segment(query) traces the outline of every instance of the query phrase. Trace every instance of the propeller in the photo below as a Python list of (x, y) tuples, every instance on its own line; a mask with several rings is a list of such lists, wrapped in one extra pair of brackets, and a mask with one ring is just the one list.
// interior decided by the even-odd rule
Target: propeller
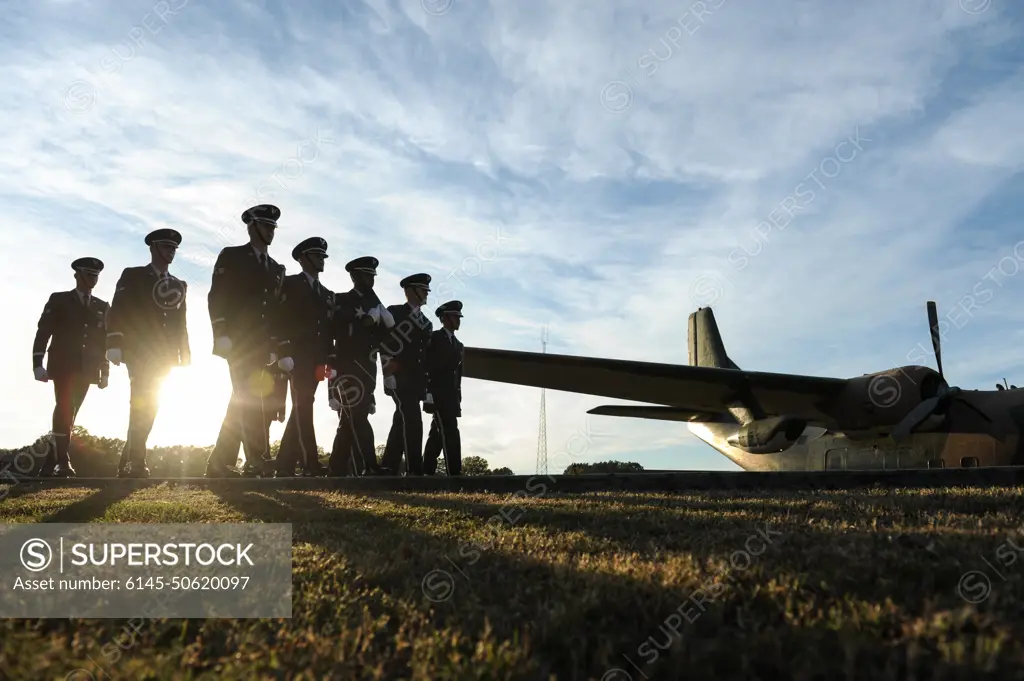
[(937, 313), (936, 303), (933, 301), (927, 301), (927, 313), (929, 322), (930, 332), (933, 348), (936, 358), (937, 365), (940, 378), (944, 378), (941, 357), (941, 339)]
[(935, 301), (927, 301), (927, 311), (933, 348), (941, 381), (935, 395), (923, 400), (906, 415), (892, 430), (890, 434), (893, 439), (897, 441), (904, 439), (931, 416), (944, 414), (953, 400), (958, 399), (963, 404), (969, 407), (985, 420), (992, 422), (991, 418), (973, 404), (961, 397), (962, 390), (957, 387), (952, 387), (947, 384), (944, 377), (941, 358), (941, 338)]

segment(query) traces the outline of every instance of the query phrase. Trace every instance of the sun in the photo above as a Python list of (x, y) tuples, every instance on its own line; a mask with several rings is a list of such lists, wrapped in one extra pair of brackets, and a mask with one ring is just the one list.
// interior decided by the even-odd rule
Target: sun
[(190, 366), (173, 368), (161, 387), (159, 410), (149, 442), (150, 446), (173, 445), (207, 446), (215, 443), (227, 408), (231, 393), (231, 385), (226, 364), (221, 360), (212, 357), (200, 359)]

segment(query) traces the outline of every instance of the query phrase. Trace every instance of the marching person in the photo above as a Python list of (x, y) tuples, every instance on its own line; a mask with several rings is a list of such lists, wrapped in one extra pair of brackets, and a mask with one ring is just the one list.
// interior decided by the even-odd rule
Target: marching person
[[(53, 381), (56, 402), (52, 417), (52, 441), (41, 471), (41, 476), (72, 477), (76, 475), (69, 458), (70, 435), (78, 412), (91, 385), (104, 389), (108, 386), (109, 364), (105, 356), (107, 303), (91, 294), (105, 265), (98, 258), (86, 257), (71, 262), (76, 284), (74, 290), (51, 293), (39, 320), (33, 346), (33, 368), (36, 380), (42, 382)], [(45, 369), (42, 363), (49, 343), (49, 351)]]
[(226, 247), (220, 251), (214, 267), (208, 305), (214, 340), (213, 354), (227, 360), (232, 386), (232, 394), (214, 449), (207, 462), (206, 477), (236, 477), (239, 473), (232, 467), (237, 463), (239, 442), (243, 448), (246, 459), (242, 473), (245, 477), (270, 476), (269, 424), (279, 413), (280, 407), (275, 396), (281, 376), (273, 369), (274, 365), (287, 375), (294, 367), (288, 340), (280, 321), (281, 310), (280, 297), (286, 269), (269, 255), (268, 248), (273, 241), (281, 211), (277, 206), (263, 204), (248, 209), (241, 216), (247, 227), (250, 242), (242, 245)]
[(149, 233), (144, 240), (151, 252), (151, 263), (144, 266), (125, 268), (118, 280), (107, 318), (106, 358), (115, 365), (125, 363), (130, 379), (130, 410), (128, 434), (118, 467), (118, 477), (149, 477), (149, 470), (146, 465), (148, 440), (158, 411), (161, 385), (173, 367), (188, 366), (191, 362), (190, 346), (186, 323), (187, 283), (168, 272), (182, 239), (181, 233), (165, 227)]
[(424, 450), (424, 467), (426, 475), (434, 475), (437, 469), (438, 455), (443, 449), (445, 457), (446, 469), (449, 476), (461, 476), (461, 436), (457, 419), (461, 416), (461, 386), (464, 346), (456, 337), (454, 332), (460, 329), (463, 305), (461, 301), (453, 300), (443, 304), (434, 311), (443, 327), (433, 332), (427, 352), (427, 363), (429, 379), (428, 390), (433, 399), (433, 405), (424, 405), (424, 411), (434, 414)]
[(334, 293), (323, 286), (319, 280), (327, 255), (327, 241), (318, 237), (311, 237), (296, 245), (291, 255), (301, 266), (302, 272), (284, 278), (281, 296), (281, 325), (288, 331), (294, 367), (290, 374), (292, 407), (282, 439), (277, 459), (277, 477), (291, 477), (295, 476), (296, 458), (302, 464), (303, 476), (317, 476), (325, 472), (318, 459), (318, 451), (314, 427), (313, 406), (320, 381), (330, 379), (328, 363), (334, 356), (334, 340), (331, 326), (334, 304)]
[(328, 465), (329, 476), (380, 474), (381, 470), (376, 461), (373, 430), (368, 416), (375, 412), (376, 365), (379, 346), (386, 330), (392, 328), (395, 323), (393, 316), (383, 305), (373, 289), (379, 259), (364, 255), (347, 263), (345, 267), (353, 283), (352, 289), (335, 297), (334, 327), (336, 356), (332, 365), (337, 374), (331, 384), (331, 407), (339, 412), (339, 421)]
[(421, 401), (429, 405), (433, 401), (427, 391), (428, 379), (426, 360), (426, 350), (432, 331), (432, 323), (420, 309), (427, 300), (431, 278), (429, 274), (419, 273), (407, 277), (400, 282), (408, 301), (404, 304), (386, 307), (395, 321), (394, 327), (380, 346), (383, 382), (386, 394), (392, 395), (396, 409), (383, 456), (382, 467), (392, 474), (397, 474), (403, 453), (405, 454), (407, 475), (420, 477), (423, 473), (422, 449), (423, 445), (423, 428)]

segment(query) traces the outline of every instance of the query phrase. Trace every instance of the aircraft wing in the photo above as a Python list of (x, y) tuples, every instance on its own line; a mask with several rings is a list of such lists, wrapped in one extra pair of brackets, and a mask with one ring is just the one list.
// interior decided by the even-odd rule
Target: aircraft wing
[(828, 408), (842, 393), (849, 383), (847, 379), (768, 373), (705, 367), (467, 347), (464, 354), (463, 377), (641, 402), (697, 412), (729, 414), (729, 406), (756, 406), (768, 416), (781, 415), (800, 416), (817, 425), (828, 427), (835, 425), (835, 420)]

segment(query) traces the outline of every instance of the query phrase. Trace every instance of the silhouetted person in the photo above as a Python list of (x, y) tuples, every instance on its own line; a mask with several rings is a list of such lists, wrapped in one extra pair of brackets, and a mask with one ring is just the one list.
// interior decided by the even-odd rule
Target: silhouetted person
[(118, 281), (107, 319), (107, 359), (115, 365), (125, 364), (129, 374), (131, 395), (128, 434), (118, 467), (118, 476), (149, 477), (149, 470), (146, 464), (148, 440), (159, 408), (159, 394), (163, 382), (173, 367), (188, 366), (191, 362), (190, 349), (186, 323), (187, 283), (170, 274), (168, 269), (182, 240), (180, 233), (172, 229), (158, 229), (145, 236), (145, 244), (150, 247), (151, 263), (144, 266), (125, 268)]
[(281, 296), (282, 324), (288, 331), (294, 368), (289, 375), (291, 389), (292, 407), (282, 439), (276, 463), (278, 477), (291, 477), (295, 475), (296, 459), (301, 463), (304, 476), (317, 476), (325, 472), (319, 461), (314, 424), (314, 408), (315, 394), (321, 381), (330, 378), (328, 363), (334, 356), (334, 343), (332, 325), (334, 294), (318, 281), (327, 256), (327, 241), (318, 237), (311, 237), (298, 244), (292, 251), (292, 256), (302, 267), (301, 273), (285, 277)]
[(394, 305), (387, 308), (395, 320), (395, 325), (381, 345), (382, 374), (385, 392), (393, 397), (396, 407), (383, 458), (382, 467), (396, 475), (404, 452), (407, 476), (419, 476), (423, 474), (422, 448), (423, 440), (422, 401), (431, 402), (427, 390), (428, 378), (426, 361), (426, 350), (432, 330), (432, 323), (420, 309), (427, 300), (431, 278), (429, 274), (419, 273), (407, 277), (400, 282), (408, 301), (402, 305)]
[(239, 472), (232, 467), (237, 463), (239, 442), (243, 448), (246, 459), (242, 474), (251, 477), (273, 474), (269, 466), (269, 424), (278, 415), (280, 407), (275, 396), (280, 380), (273, 366), (290, 373), (294, 366), (285, 329), (281, 326), (281, 293), (286, 269), (269, 255), (268, 247), (273, 241), (281, 211), (276, 206), (264, 204), (250, 208), (241, 215), (250, 236), (249, 243), (222, 249), (215, 263), (208, 300), (209, 313), (215, 341), (213, 352), (228, 362), (232, 386), (232, 394), (214, 449), (207, 462), (206, 477), (237, 477)]
[(459, 300), (445, 302), (434, 311), (443, 327), (433, 332), (427, 352), (427, 363), (429, 379), (428, 390), (433, 399), (433, 405), (424, 405), (424, 411), (434, 414), (424, 450), (424, 467), (426, 475), (436, 474), (439, 452), (444, 451), (447, 472), (449, 476), (461, 475), (462, 453), (458, 419), (461, 415), (461, 383), (464, 346), (456, 337), (454, 332), (460, 329), (463, 304)]
[[(33, 368), (36, 381), (53, 381), (56, 402), (52, 418), (52, 441), (40, 473), (44, 476), (72, 477), (76, 474), (69, 460), (70, 437), (77, 414), (91, 385), (96, 384), (101, 390), (108, 386), (109, 364), (105, 357), (107, 303), (91, 294), (105, 265), (98, 258), (87, 257), (75, 260), (72, 264), (76, 286), (73, 290), (51, 293), (39, 320), (33, 346)], [(42, 364), (49, 343), (49, 351), (45, 369)]]
[(382, 471), (376, 460), (373, 430), (368, 416), (375, 412), (374, 393), (376, 386), (376, 366), (379, 347), (386, 331), (394, 326), (395, 322), (391, 314), (383, 305), (373, 289), (379, 259), (370, 256), (364, 256), (351, 261), (345, 265), (354, 286), (350, 291), (335, 296), (334, 326), (335, 342), (335, 356), (333, 366), (338, 374), (331, 384), (331, 408), (339, 412), (339, 421), (328, 466), (330, 476), (378, 474)]

